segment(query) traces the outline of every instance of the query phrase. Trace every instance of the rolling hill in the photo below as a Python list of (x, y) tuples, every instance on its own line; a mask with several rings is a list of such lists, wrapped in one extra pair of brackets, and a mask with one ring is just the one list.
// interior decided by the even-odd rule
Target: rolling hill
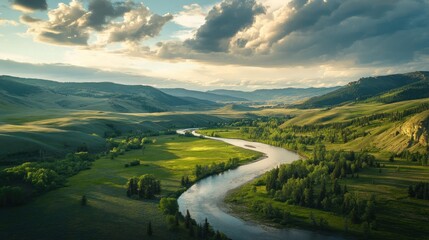
[(96, 83), (62, 83), (51, 81), (35, 79), (29, 79), (6, 76), (0, 76), (0, 105), (11, 108), (18, 107), (45, 109), (61, 109), (92, 110), (118, 112), (155, 112), (176, 111), (213, 109), (221, 106), (213, 102), (190, 97), (180, 97), (172, 96), (152, 87), (139, 85), (124, 85), (106, 82)]
[(255, 90), (250, 92), (233, 90), (227, 90), (221, 89), (209, 91), (207, 92), (216, 94), (228, 96), (238, 98), (247, 99), (248, 101), (259, 102), (264, 102), (287, 103), (291, 103), (299, 101), (316, 96), (322, 95), (334, 91), (340, 87), (331, 87), (327, 88), (294, 88), (272, 89), (265, 89)]
[(314, 108), (329, 107), (351, 102), (362, 101), (377, 101), (385, 103), (391, 103), (405, 100), (409, 100), (429, 97), (429, 72), (418, 72), (372, 77), (362, 78), (358, 81), (352, 82), (334, 91), (321, 96), (314, 97), (296, 106), (302, 108)]
[(178, 97), (189, 97), (206, 100), (217, 102), (240, 102), (249, 101), (248, 99), (237, 97), (226, 95), (219, 94), (208, 92), (204, 92), (179, 88), (162, 88), (161, 91), (167, 94)]

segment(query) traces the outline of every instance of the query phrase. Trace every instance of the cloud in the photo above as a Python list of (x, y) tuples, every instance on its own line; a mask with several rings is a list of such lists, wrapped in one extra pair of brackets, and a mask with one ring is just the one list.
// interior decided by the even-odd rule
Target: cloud
[(132, 10), (136, 5), (135, 3), (131, 1), (121, 2), (117, 2), (113, 3), (109, 0), (91, 0), (89, 3), (88, 9), (91, 13), (88, 19), (87, 25), (97, 30), (102, 30), (105, 25), (108, 24), (108, 21), (114, 18), (118, 17), (123, 16), (123, 14)]
[(119, 22), (112, 22), (105, 32), (108, 34), (108, 43), (129, 41), (132, 42), (137, 42), (144, 39), (154, 37), (158, 35), (165, 24), (174, 17), (170, 14), (166, 14), (162, 16), (157, 14), (153, 14), (147, 7), (141, 4), (136, 8), (130, 11), (125, 13), (123, 17), (123, 21)]
[(51, 79), (56, 81), (71, 82), (83, 82), (87, 81), (96, 82), (107, 82), (105, 81), (127, 84), (142, 84), (146, 85), (168, 87), (177, 86), (177, 81), (147, 76), (144, 75), (124, 73), (115, 71), (107, 71), (96, 68), (75, 66), (66, 64), (36, 64), (0, 59), (0, 68), (1, 74), (23, 77), (47, 79)]
[(265, 8), (254, 0), (226, 0), (211, 9), (206, 18), (206, 22), (198, 29), (195, 38), (188, 40), (184, 43), (193, 49), (204, 52), (227, 52), (230, 39), (236, 35), (240, 31), (252, 25), (256, 15), (262, 14), (265, 12)]
[(41, 19), (34, 18), (28, 15), (23, 15), (20, 17), (20, 21), (24, 23), (29, 24), (42, 21)]
[(215, 6), (208, 14), (205, 24), (200, 27), (194, 38), (181, 42), (176, 41), (164, 42), (158, 50), (158, 56), (162, 58), (193, 59), (200, 61), (218, 64), (229, 64), (259, 66), (287, 66), (316, 65), (324, 63), (345, 62), (351, 65), (375, 65), (391, 66), (426, 59), (429, 54), (429, 36), (426, 31), (429, 24), (429, 2), (420, 0), (401, 0), (383, 1), (363, 0), (296, 0), (285, 2), (281, 6), (273, 7), (266, 6), (263, 14), (260, 10), (255, 12), (255, 3), (251, 1), (236, 1), (226, 0)]
[[(60, 3), (57, 8), (48, 12), (48, 20), (37, 19), (27, 15), (23, 15), (19, 20), (29, 26), (28, 32), (34, 35), (37, 40), (48, 43), (60, 45), (67, 45), (88, 46), (89, 37), (93, 35), (100, 37), (107, 36), (107, 42), (96, 45), (104, 46), (109, 43), (128, 41), (137, 42), (158, 35), (165, 23), (172, 19), (172, 15), (168, 14), (161, 16), (153, 13), (146, 7), (142, 4), (137, 4), (131, 1), (119, 2), (113, 2), (110, 0), (90, 0), (87, 11), (79, 0), (73, 0), (68, 4)], [(121, 21), (113, 21), (118, 17)]]
[(57, 8), (48, 12), (48, 21), (41, 21), (37, 19), (26, 16), (21, 17), (21, 21), (29, 26), (28, 32), (34, 34), (39, 41), (55, 44), (64, 45), (86, 45), (90, 35), (88, 29), (87, 24), (88, 18), (90, 14), (83, 7), (82, 3), (76, 0), (72, 0), (69, 5), (62, 3), (59, 4)]
[(47, 4), (46, 0), (13, 0), (12, 3), (12, 7), (17, 10), (25, 12), (32, 12), (38, 10), (47, 10), (48, 5)]
[(188, 28), (196, 29), (198, 28), (205, 23), (206, 11), (198, 4), (192, 4), (183, 6), (183, 10), (176, 14), (174, 14), (173, 22), (181, 26)]
[(0, 18), (0, 26), (5, 25), (15, 26), (19, 25), (19, 23), (13, 20), (4, 19)]

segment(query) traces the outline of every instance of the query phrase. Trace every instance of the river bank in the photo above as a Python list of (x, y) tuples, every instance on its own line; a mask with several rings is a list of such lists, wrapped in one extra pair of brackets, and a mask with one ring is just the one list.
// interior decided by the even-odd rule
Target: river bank
[[(237, 139), (226, 139), (214, 137), (205, 137), (213, 140), (222, 141), (232, 145), (251, 150), (262, 152), (268, 157), (256, 162), (241, 166), (233, 170), (230, 170), (218, 175), (209, 177), (201, 180), (195, 184), (180, 196), (178, 200), (179, 205), (179, 209), (183, 214), (188, 210), (193, 218), (198, 222), (202, 222), (206, 218), (215, 229), (224, 233), (229, 237), (233, 239), (283, 239), (287, 238), (292, 239), (342, 239), (341, 237), (335, 236), (329, 236), (315, 232), (298, 229), (277, 229), (262, 224), (246, 221), (229, 213), (225, 208), (224, 199), (228, 192), (260, 176), (267, 171), (284, 163), (290, 163), (300, 158), (297, 154), (284, 149), (257, 142), (253, 142)], [(193, 132), (196, 137), (200, 135)]]

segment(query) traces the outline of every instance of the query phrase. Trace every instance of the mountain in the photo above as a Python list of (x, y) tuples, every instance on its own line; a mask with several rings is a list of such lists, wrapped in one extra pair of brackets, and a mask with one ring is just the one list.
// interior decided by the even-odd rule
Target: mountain
[(210, 93), (245, 99), (255, 102), (269, 102), (286, 103), (290, 103), (299, 101), (316, 96), (322, 95), (334, 91), (340, 87), (330, 87), (328, 88), (294, 88), (272, 89), (262, 89), (249, 92), (244, 91), (230, 90), (219, 89), (217, 90), (207, 91)]
[(231, 96), (213, 93), (191, 90), (180, 88), (162, 88), (161, 91), (167, 94), (178, 97), (190, 97), (199, 99), (212, 101), (217, 102), (238, 102), (249, 101), (248, 99)]
[(294, 105), (301, 108), (313, 108), (328, 107), (342, 104), (350, 102), (361, 101), (365, 100), (370, 101), (377, 101), (385, 103), (389, 103), (407, 100), (423, 98), (429, 97), (429, 72), (416, 72), (373, 77), (362, 78), (358, 81), (352, 82), (334, 91), (321, 96), (314, 97), (301, 104)]
[(0, 76), (0, 105), (12, 107), (14, 106), (31, 108), (48, 109), (53, 109), (57, 108), (66, 109), (91, 110), (119, 112), (158, 112), (171, 111), (192, 110), (213, 109), (221, 106), (211, 101), (188, 97), (180, 97), (172, 96), (152, 87), (139, 85), (124, 85), (107, 82), (95, 83), (90, 82), (86, 83), (65, 83), (36, 79), (30, 79), (7, 76)]

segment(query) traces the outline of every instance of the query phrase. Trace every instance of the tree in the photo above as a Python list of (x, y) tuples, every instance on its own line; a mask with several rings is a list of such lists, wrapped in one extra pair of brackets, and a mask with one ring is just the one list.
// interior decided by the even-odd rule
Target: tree
[(86, 195), (83, 195), (81, 199), (81, 204), (82, 206), (86, 206), (87, 204), (87, 199)]
[(180, 214), (177, 210), (175, 216), (175, 225), (178, 226), (179, 226)]
[(189, 227), (189, 235), (190, 237), (194, 237), (195, 235), (195, 233), (193, 225), (191, 225), (193, 224), (189, 225), (188, 229)]
[(192, 222), (191, 222), (192, 220), (190, 215), (189, 210), (186, 211), (185, 222), (185, 226), (186, 228), (190, 228), (190, 225), (192, 228)]
[(203, 238), (208, 238), (210, 233), (210, 226), (206, 217), (204, 222), (203, 229)]
[(309, 207), (313, 207), (314, 199), (314, 190), (312, 185), (310, 185), (310, 187), (305, 189), (304, 192), (304, 201), (306, 206)]
[(147, 227), (147, 234), (148, 236), (152, 236), (153, 234), (152, 225), (150, 220)]
[(326, 183), (324, 180), (322, 183), (321, 190), (319, 194), (319, 196), (317, 200), (317, 206), (319, 209), (322, 205), (322, 202), (326, 195)]
[(364, 214), (365, 219), (368, 223), (373, 222), (371, 221), (375, 220), (375, 205), (373, 201), (372, 200), (368, 200), (370, 201), (367, 201), (367, 204), (365, 208), (365, 216)]
[(178, 212), (178, 206), (177, 199), (173, 198), (161, 198), (159, 206), (161, 210), (164, 214), (168, 214), (172, 215), (177, 213), (175, 212)]
[(161, 191), (160, 181), (156, 179), (153, 175), (149, 174), (146, 174), (139, 177), (134, 177), (129, 179), (127, 185), (127, 196), (132, 197), (130, 196), (136, 195), (140, 198), (148, 199), (152, 198), (156, 195), (154, 194), (159, 194)]

